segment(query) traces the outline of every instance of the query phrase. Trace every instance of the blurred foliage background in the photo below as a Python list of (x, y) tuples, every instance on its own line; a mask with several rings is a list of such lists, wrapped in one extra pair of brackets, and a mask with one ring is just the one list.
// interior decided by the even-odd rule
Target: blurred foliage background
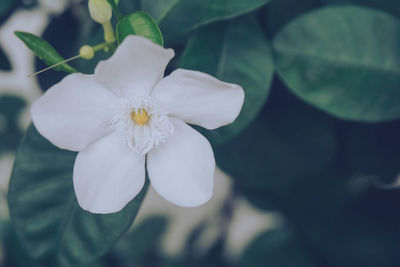
[[(174, 48), (177, 56), (168, 67), (167, 73), (178, 67), (198, 70), (209, 73), (222, 80), (242, 85), (246, 93), (245, 105), (239, 118), (234, 124), (205, 134), (213, 145), (218, 166), (231, 177), (234, 189), (222, 210), (218, 236), (206, 251), (199, 252), (193, 244), (204, 234), (204, 224), (199, 224), (187, 238), (183, 252), (176, 256), (167, 256), (159, 250), (159, 240), (166, 230), (168, 218), (154, 217), (140, 223), (103, 256), (106, 251), (97, 244), (84, 244), (85, 251), (79, 251), (79, 242), (72, 237), (69, 246), (77, 249), (65, 260), (48, 261), (60, 251), (53, 251), (52, 244), (43, 245), (54, 233), (52, 228), (20, 224), (37, 215), (48, 218), (52, 213), (40, 214), (46, 205), (35, 206), (36, 200), (30, 200), (24, 211), (18, 210), (12, 226), (5, 211), (0, 226), (0, 235), (2, 242), (2, 266), (80, 266), (87, 254), (97, 261), (86, 266), (149, 266), (328, 267), (400, 267), (400, 193), (397, 182), (400, 166), (400, 2), (396, 0), (166, 0), (120, 0), (120, 10), (126, 14), (142, 9), (152, 15), (159, 24), (165, 38), (165, 46)], [(101, 43), (102, 29), (89, 18), (86, 1), (66, 1), (60, 12), (53, 12), (42, 35), (66, 58), (74, 56), (83, 44)], [(258, 209), (279, 214), (282, 220), (278, 227), (260, 234), (252, 240), (241, 254), (233, 258), (225, 253), (227, 228), (238, 197), (243, 197)], [(21, 118), (32, 100), (8, 90), (0, 75), (0, 155), (14, 154), (28, 124)], [(0, 0), (0, 23), (6, 24), (16, 12), (35, 10), (45, 1)], [(45, 91), (67, 74), (51, 70), (37, 77), (40, 88)], [(98, 61), (108, 56), (100, 53), (93, 61), (78, 60), (70, 64), (84, 73), (92, 73)], [(0, 48), (0, 68), (2, 75), (12, 72), (14, 67), (6, 52)], [(76, 227), (91, 227), (90, 218), (83, 214)], [(63, 163), (73, 161), (73, 155), (59, 153)], [(35, 71), (47, 67), (41, 60), (35, 59)], [(20, 158), (32, 152), (26, 147), (18, 153)], [(42, 144), (38, 137), (30, 135), (28, 140)], [(67, 235), (81, 235), (82, 231), (71, 231)], [(27, 172), (19, 169), (15, 175), (22, 176)], [(105, 234), (103, 242), (114, 241)], [(48, 159), (42, 155), (38, 155), (37, 161)], [(69, 182), (61, 188), (70, 188)]]

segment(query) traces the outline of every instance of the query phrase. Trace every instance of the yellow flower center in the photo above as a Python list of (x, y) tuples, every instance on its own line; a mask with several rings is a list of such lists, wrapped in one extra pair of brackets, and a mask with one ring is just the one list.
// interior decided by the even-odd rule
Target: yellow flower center
[(136, 111), (134, 109), (130, 114), (132, 121), (141, 126), (147, 124), (150, 118), (150, 116), (145, 109), (142, 108)]

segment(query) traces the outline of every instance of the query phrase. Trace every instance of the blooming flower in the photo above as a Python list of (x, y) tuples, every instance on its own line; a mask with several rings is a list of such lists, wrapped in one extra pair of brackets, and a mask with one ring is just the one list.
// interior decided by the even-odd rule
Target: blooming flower
[(212, 149), (207, 139), (186, 123), (198, 125), (208, 129), (214, 129), (230, 123), (239, 115), (244, 99), (243, 89), (238, 85), (222, 82), (211, 76), (200, 72), (182, 69), (178, 69), (163, 79), (165, 67), (174, 55), (173, 50), (164, 48), (142, 37), (129, 35), (110, 59), (100, 62), (93, 75), (71, 74), (50, 89), (33, 104), (31, 112), (34, 124), (40, 133), (57, 147), (78, 152), (73, 171), (73, 183), (78, 202), (82, 208), (94, 213), (110, 213), (119, 211), (141, 191), (145, 181), (145, 160), (150, 181), (155, 190), (168, 201), (183, 207), (193, 207), (202, 205), (212, 197), (215, 162)]

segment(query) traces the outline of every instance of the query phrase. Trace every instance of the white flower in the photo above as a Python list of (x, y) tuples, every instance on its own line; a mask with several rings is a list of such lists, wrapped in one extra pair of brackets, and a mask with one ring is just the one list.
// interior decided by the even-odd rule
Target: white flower
[(31, 112), (34, 123), (38, 131), (55, 145), (63, 149), (79, 152), (75, 162), (73, 176), (74, 187), (79, 204), (84, 209), (94, 213), (110, 213), (119, 211), (141, 191), (145, 181), (145, 159), (147, 155), (147, 171), (152, 185), (159, 194), (176, 205), (187, 207), (201, 206), (212, 197), (215, 162), (212, 149), (206, 138), (185, 123), (190, 123), (210, 129), (214, 129), (230, 123), (239, 115), (244, 99), (244, 92), (240, 86), (222, 82), (209, 75), (200, 72), (180, 69), (163, 78), (165, 67), (174, 55), (173, 50), (163, 48), (142, 37), (129, 35), (110, 59), (99, 63), (94, 75), (72, 74), (51, 88), (33, 104)]

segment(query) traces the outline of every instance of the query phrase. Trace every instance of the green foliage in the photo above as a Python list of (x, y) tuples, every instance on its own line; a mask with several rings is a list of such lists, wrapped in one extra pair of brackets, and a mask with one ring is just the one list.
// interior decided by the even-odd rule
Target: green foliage
[[(157, 22), (163, 31), (167, 48), (172, 47), (177, 55), (167, 69), (166, 74), (179, 67), (206, 72), (224, 81), (241, 84), (246, 93), (245, 103), (241, 114), (233, 124), (213, 131), (202, 131), (212, 143), (218, 165), (232, 177), (234, 194), (212, 221), (203, 221), (190, 233), (182, 255), (173, 258), (160, 253), (159, 244), (168, 224), (166, 218), (151, 218), (138, 225), (125, 237), (120, 238), (136, 216), (144, 191), (120, 213), (109, 215), (94, 215), (81, 210), (76, 202), (72, 184), (72, 168), (76, 154), (55, 148), (30, 127), (17, 155), (8, 196), (15, 233), (0, 223), (0, 229), (6, 266), (35, 266), (28, 253), (46, 266), (124, 267), (137, 266), (187, 266), (250, 267), (254, 266), (361, 267), (397, 267), (399, 262), (400, 212), (400, 195), (398, 189), (387, 189), (396, 179), (400, 171), (400, 89), (400, 50), (399, 1), (391, 0), (217, 0), (121, 0), (110, 0), (117, 16), (117, 5), (127, 16), (114, 21), (119, 42), (129, 34), (137, 34), (164, 45)], [(260, 234), (251, 242), (238, 262), (225, 255), (226, 236), (235, 206), (234, 196), (243, 196), (254, 206), (278, 214), (282, 222), (279, 228)], [(103, 29), (89, 18), (78, 16), (75, 7), (61, 15), (53, 17), (43, 36), (65, 56), (74, 56), (83, 44), (95, 45), (103, 42)], [(0, 150), (14, 149), (21, 135), (16, 123), (19, 113), (25, 104), (19, 99), (9, 96), (0, 98), (0, 114), (7, 117), (6, 133), (0, 132)], [(99, 60), (111, 56), (100, 51), (92, 61), (80, 60), (75, 61), (78, 71), (91, 74)], [(50, 71), (38, 78), (44, 91), (66, 75)], [(197, 252), (197, 247), (208, 233), (210, 224), (213, 231), (218, 230), (218, 236), (206, 251)], [(0, 19), (7, 17), (20, 2), (7, 0), (0, 3)], [(7, 70), (11, 67), (6, 56), (0, 56), (0, 67)], [(39, 47), (43, 53), (56, 50)], [(51, 64), (63, 60), (56, 51), (58, 57)], [(42, 62), (37, 62), (36, 69), (43, 68)]]
[(153, 18), (146, 13), (141, 11), (138, 11), (127, 16), (123, 18), (118, 22), (117, 29), (117, 37), (119, 44), (124, 40), (126, 36), (133, 34), (142, 36), (147, 38), (157, 44), (163, 46), (163, 38), (160, 30), (157, 24), (153, 19)]
[(347, 137), (349, 162), (357, 175), (362, 177), (366, 177), (375, 183), (390, 184), (394, 182), (399, 174), (400, 158), (400, 137), (400, 126), (398, 121), (394, 122), (375, 125), (353, 125), (350, 130)]
[(292, 229), (285, 228), (275, 230), (266, 232), (258, 236), (246, 249), (240, 261), (239, 267), (259, 267), (261, 262), (266, 266), (273, 267), (290, 267), (294, 266), (299, 267), (318, 267), (309, 256), (306, 247), (296, 235)]
[(201, 29), (190, 39), (181, 59), (181, 68), (192, 69), (208, 73), (224, 81), (240, 84), (245, 89), (245, 102), (240, 115), (233, 124), (221, 128), (213, 131), (205, 131), (204, 133), (209, 134), (213, 141), (217, 143), (223, 143), (235, 136), (245, 129), (255, 117), (263, 106), (267, 98), (270, 89), (274, 68), (269, 43), (264, 34), (261, 27), (255, 17), (244, 17), (234, 20), (210, 25)]
[(126, 236), (120, 240), (112, 251), (124, 267), (140, 265), (148, 262), (149, 266), (152, 261), (152, 257), (157, 249), (162, 236), (165, 232), (168, 222), (166, 217), (150, 217), (137, 226)]
[(12, 221), (18, 235), (31, 256), (52, 266), (75, 266), (90, 263), (108, 251), (132, 223), (138, 211), (146, 189), (119, 213), (104, 215), (97, 215), (82, 210), (77, 203), (72, 183), (72, 172), (76, 153), (58, 149), (52, 145), (31, 126), (28, 130), (17, 153), (10, 184), (8, 199)]
[(323, 0), (304, 0), (300, 1), (296, 0), (279, 0), (277, 1), (272, 1), (267, 10), (267, 19), (266, 23), (270, 31), (274, 34), (283, 26), (287, 23), (292, 20), (296, 17), (311, 10), (323, 6)]
[(279, 75), (294, 93), (306, 101), (331, 114), (340, 118), (372, 122), (396, 119), (400, 117), (400, 93), (398, 86), (400, 79), (400, 58), (397, 53), (399, 44), (398, 39), (400, 32), (400, 22), (389, 15), (375, 10), (358, 7), (328, 7), (305, 15), (292, 21), (276, 35), (273, 45), (276, 56), (276, 62)]
[[(336, 142), (334, 131), (334, 126), (331, 120), (288, 95), (283, 91), (281, 91), (269, 99), (264, 109), (252, 123), (238, 136), (226, 144), (214, 146), (217, 164), (225, 171), (234, 177), (237, 183), (245, 187), (258, 188), (265, 188), (277, 190), (301, 177), (318, 173), (330, 163), (334, 157)], [(275, 85), (274, 90), (282, 90), (279, 86)]]
[(155, 0), (151, 1), (141, 0), (141, 8), (153, 16), (167, 37), (173, 42), (177, 42), (177, 39), (181, 39), (182, 34), (187, 33), (199, 27), (216, 21), (228, 19), (236, 17), (254, 10), (268, 3), (271, 0), (249, 0), (245, 1), (239, 0), (221, 0), (217, 1), (211, 0), (204, 0), (200, 1), (196, 0)]
[[(45, 40), (41, 38), (30, 33), (15, 31), (15, 35), (22, 40), (29, 49), (37, 56), (44, 61), (47, 65), (51, 66), (64, 60), (58, 52)], [(76, 72), (76, 70), (68, 64), (64, 63), (54, 68), (56, 70), (64, 71), (70, 73)]]
[(0, 3), (0, 16), (4, 15), (4, 14), (10, 10), (14, 2), (14, 0), (2, 0)]

